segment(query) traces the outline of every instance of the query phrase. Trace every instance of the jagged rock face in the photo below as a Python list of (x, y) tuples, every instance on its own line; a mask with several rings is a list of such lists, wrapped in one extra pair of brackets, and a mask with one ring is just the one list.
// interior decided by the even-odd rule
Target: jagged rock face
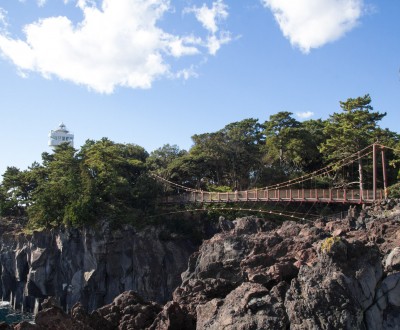
[(364, 318), (364, 312), (373, 304), (376, 288), (383, 275), (381, 261), (376, 247), (369, 247), (359, 244), (346, 244), (346, 248), (342, 249), (334, 255), (321, 254), (318, 260), (313, 267), (301, 267), (298, 276), (291, 281), (291, 285), (286, 295), (285, 304), (290, 323), (292, 329), (365, 329)]
[(260, 284), (248, 282), (245, 282), (229, 293), (224, 299), (216, 298), (204, 304), (197, 306), (196, 312), (197, 314), (197, 329), (240, 329), (244, 330), (257, 329), (285, 329), (289, 324), (285, 311), (284, 300), (284, 296), (287, 289), (284, 283), (276, 286), (270, 291)]
[[(345, 220), (304, 224), (286, 222), (280, 225), (251, 217), (235, 220), (233, 229), (224, 221), (224, 231), (204, 242), (199, 251), (191, 256), (187, 271), (182, 275), (183, 283), (173, 294), (174, 301), (196, 321), (196, 327), (189, 327), (185, 329), (336, 329), (400, 329), (400, 275), (399, 271), (400, 221), (400, 208), (396, 207), (385, 214), (391, 214), (390, 218), (381, 217), (375, 206), (371, 215), (364, 209), (361, 219), (350, 215)], [(173, 329), (161, 326), (156, 329)]]
[(43, 299), (48, 296), (57, 296), (64, 308), (69, 309), (79, 300), (87, 310), (93, 310), (110, 302), (119, 294), (128, 290), (134, 290), (146, 299), (162, 302), (171, 299), (172, 292), (180, 283), (180, 274), (186, 267), (188, 258), (195, 248), (188, 240), (180, 239), (165, 241), (159, 239), (159, 230), (149, 228), (142, 231), (128, 229), (100, 234), (90, 230), (75, 230), (35, 232), (32, 236), (19, 235), (16, 240), (4, 238), (0, 240), (1, 247), (0, 258), (1, 294), (6, 301), (12, 296), (18, 308), (22, 302), (33, 307), (31, 300), (35, 298)]
[(291, 279), (297, 276), (299, 264), (309, 262), (318, 255), (310, 251), (312, 240), (323, 238), (327, 235), (321, 230), (305, 225), (297, 224), (293, 222), (286, 222), (282, 226), (278, 226), (271, 222), (251, 217), (236, 220), (234, 229), (228, 232), (223, 232), (204, 242), (199, 251), (190, 257), (188, 270), (182, 275), (183, 283), (174, 293), (174, 299), (196, 318), (196, 307), (213, 299), (223, 299), (231, 292), (242, 284), (247, 282), (259, 284), (268, 290), (283, 281), (290, 283)]
[[(124, 301), (133, 301), (129, 303), (118, 303), (118, 297), (112, 304), (87, 315), (82, 307), (75, 306), (68, 322), (77, 322), (87, 330), (98, 328), (107, 330), (111, 326), (120, 328), (158, 330), (196, 330), (227, 329), (240, 330), (273, 329), (400, 329), (400, 206), (385, 204), (363, 209), (361, 216), (352, 210), (346, 219), (303, 224), (289, 221), (281, 224), (253, 217), (238, 219), (230, 223), (226, 220), (220, 221), (221, 232), (204, 242), (198, 251), (190, 257), (187, 270), (182, 274), (182, 284), (173, 292), (173, 299), (163, 307), (143, 301), (131, 292)], [(50, 321), (54, 312), (50, 309), (49, 316)], [(124, 328), (123, 320), (130, 320)], [(46, 318), (45, 309), (40, 317)], [(18, 272), (25, 273), (22, 267)]]

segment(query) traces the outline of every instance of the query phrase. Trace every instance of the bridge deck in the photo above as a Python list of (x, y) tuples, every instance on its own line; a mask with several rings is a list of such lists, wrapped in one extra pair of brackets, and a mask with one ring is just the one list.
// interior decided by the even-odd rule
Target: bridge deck
[(378, 190), (375, 197), (372, 190), (364, 190), (361, 197), (359, 189), (351, 189), (347, 190), (343, 189), (273, 189), (271, 190), (255, 190), (219, 193), (215, 192), (196, 191), (175, 196), (169, 196), (164, 199), (164, 203), (217, 203), (240, 202), (311, 202), (332, 203), (367, 204), (383, 198), (383, 190)]

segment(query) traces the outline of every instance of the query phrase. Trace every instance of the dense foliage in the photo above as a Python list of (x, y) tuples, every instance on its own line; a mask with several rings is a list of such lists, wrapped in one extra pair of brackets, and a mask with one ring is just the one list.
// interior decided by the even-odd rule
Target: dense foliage
[(148, 208), (152, 208), (157, 187), (147, 176), (146, 161), (148, 154), (142, 147), (131, 144), (118, 144), (104, 138), (99, 141), (88, 140), (79, 152), (67, 144), (63, 144), (55, 148), (52, 154), (42, 153), (42, 164), (35, 163), (27, 171), (21, 171), (14, 167), (8, 167), (3, 176), (3, 181), (1, 187), (1, 215), (17, 215), (27, 212), (32, 227), (45, 227), (63, 224), (67, 226), (78, 226), (91, 223), (96, 219), (106, 219), (113, 223), (122, 223), (129, 222), (144, 213)]
[[(97, 141), (88, 140), (79, 151), (66, 144), (56, 147), (53, 153), (42, 153), (42, 163), (35, 163), (26, 170), (22, 171), (14, 167), (8, 167), (4, 174), (0, 190), (0, 212), (2, 216), (13, 215), (28, 215), (30, 226), (34, 228), (60, 225), (77, 226), (94, 223), (95, 220), (104, 219), (113, 224), (136, 223), (145, 216), (156, 212), (158, 196), (168, 193), (168, 189), (153, 178), (149, 173), (155, 173), (163, 178), (184, 186), (213, 191), (243, 190), (271, 185), (309, 173), (350, 155), (376, 142), (394, 148), (387, 150), (386, 157), (391, 166), (388, 173), (390, 183), (394, 185), (397, 181), (399, 154), (394, 151), (400, 149), (399, 134), (379, 127), (379, 122), (386, 114), (373, 111), (370, 95), (340, 102), (341, 112), (332, 114), (327, 120), (315, 120), (297, 121), (290, 112), (281, 112), (272, 115), (263, 123), (251, 118), (229, 124), (217, 132), (199, 134), (192, 137), (193, 145), (189, 151), (180, 150), (178, 146), (165, 145), (149, 154), (139, 145), (114, 143), (106, 138)], [(367, 173), (372, 165), (367, 162), (363, 167), (353, 165), (343, 168), (320, 180), (317, 184), (328, 186), (349, 185), (359, 181), (359, 177)]]

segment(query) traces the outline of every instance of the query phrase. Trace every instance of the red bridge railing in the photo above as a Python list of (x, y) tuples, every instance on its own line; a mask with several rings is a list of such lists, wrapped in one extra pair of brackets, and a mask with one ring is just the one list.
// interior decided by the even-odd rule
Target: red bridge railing
[(383, 198), (384, 194), (383, 190), (376, 190), (376, 196), (374, 196), (373, 190), (364, 190), (361, 197), (359, 189), (273, 189), (269, 190), (255, 190), (231, 192), (213, 192), (197, 191), (184, 193), (180, 195), (165, 197), (163, 203), (218, 203), (241, 202), (311, 202), (332, 203), (367, 204)]

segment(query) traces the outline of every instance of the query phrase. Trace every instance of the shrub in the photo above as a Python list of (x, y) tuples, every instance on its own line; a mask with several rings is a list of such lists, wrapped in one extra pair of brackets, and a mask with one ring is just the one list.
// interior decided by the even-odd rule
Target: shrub
[(388, 187), (387, 189), (388, 197), (391, 198), (400, 198), (400, 183), (397, 183), (393, 185)]
[(334, 236), (336, 237), (331, 237), (327, 238), (322, 242), (321, 247), (321, 252), (327, 253), (331, 252), (333, 246), (339, 242), (341, 241), (340, 237)]

